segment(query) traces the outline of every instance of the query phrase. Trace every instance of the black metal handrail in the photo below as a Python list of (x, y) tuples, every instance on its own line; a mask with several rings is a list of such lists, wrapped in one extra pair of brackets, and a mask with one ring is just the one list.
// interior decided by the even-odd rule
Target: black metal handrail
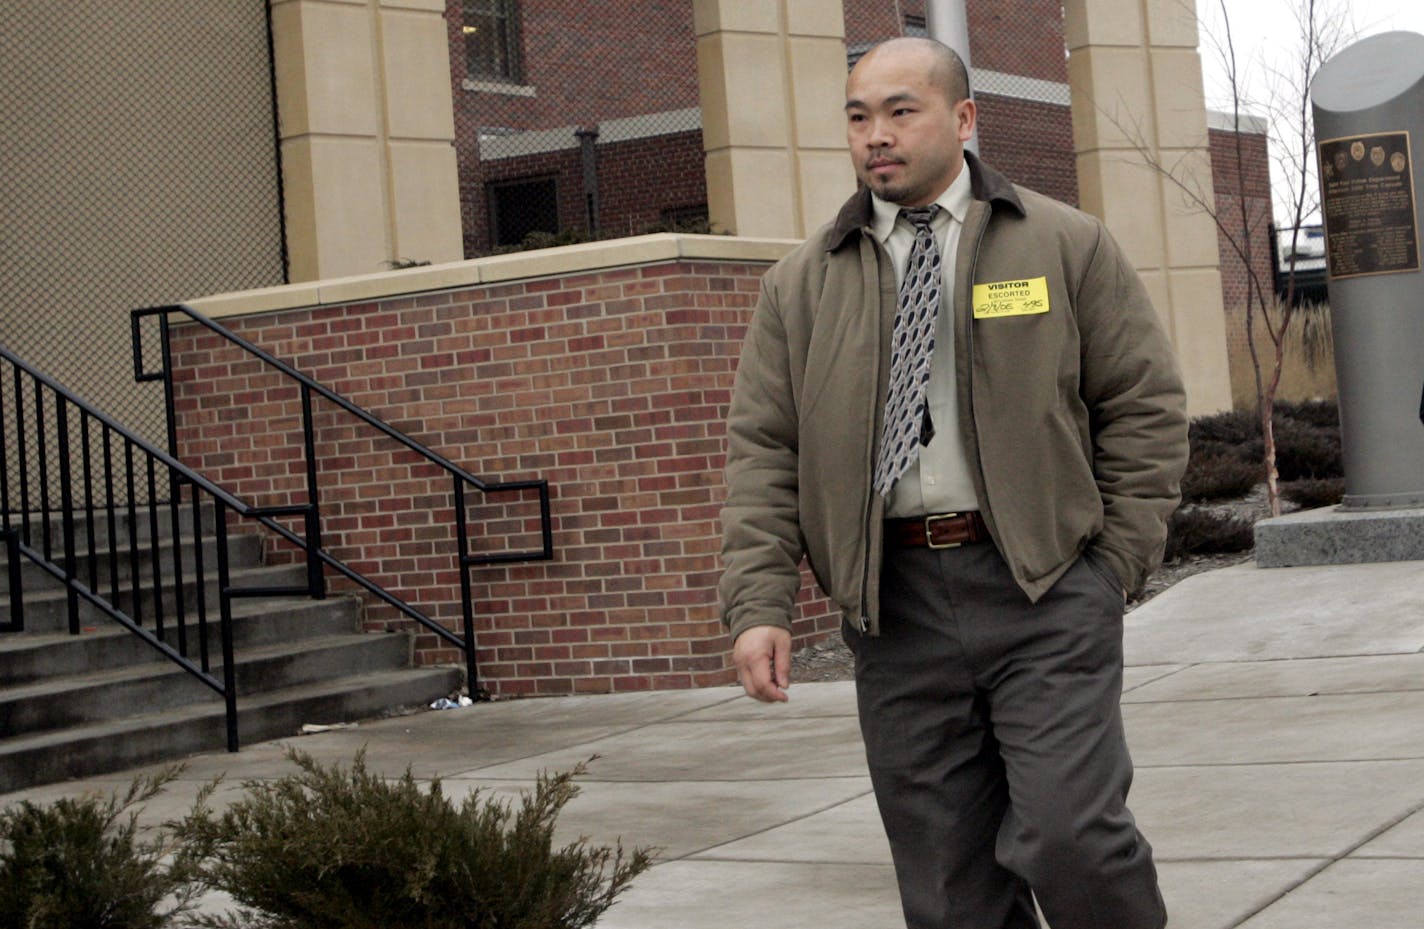
[[(0, 346), (0, 431), (6, 455), (0, 459), (0, 532), (5, 544), (11, 617), (0, 631), (24, 631), (25, 619), (21, 556), (58, 581), (65, 591), (68, 630), (73, 635), (81, 631), (80, 603), (85, 602), (147, 643), (221, 696), (225, 703), (228, 750), (237, 751), (238, 737), (231, 599), (242, 592), (232, 587), (227, 544), (227, 513), (251, 517), (252, 509)], [(203, 554), (204, 509), (210, 507), (216, 538), (221, 678), (213, 670), (209, 647), (210, 626), (204, 592), (207, 579)], [(193, 661), (181, 539), (183, 485), (191, 490), (198, 657)], [(166, 583), (158, 539), (159, 511), (168, 508), (172, 529), (171, 584)], [(139, 491), (146, 497), (150, 552), (139, 554)], [(127, 582), (120, 580), (119, 524), (127, 531), (129, 557)], [(100, 551), (98, 522), (102, 516), (108, 551)], [(168, 498), (160, 500), (158, 476), (167, 478)], [(107, 575), (107, 592), (101, 580), (101, 567)], [(7, 406), (5, 384), (13, 385)], [(145, 599), (153, 615), (145, 617)], [(59, 518), (58, 539), (52, 522)]]
[[(357, 584), (367, 592), (462, 650), (465, 656), (468, 690), (472, 697), (479, 692), (473, 601), (469, 569), (482, 565), (548, 560), (553, 557), (552, 526), (548, 482), (542, 479), (490, 482), (475, 476), (243, 338), (187, 306), (176, 304), (131, 311), (131, 331), (135, 376), (137, 381), (161, 381), (164, 386), (165, 412), (170, 455), (177, 458), (177, 424), (174, 394), (170, 316), (175, 314), (210, 331), (300, 385), (307, 502), (285, 507), (249, 508), (260, 524), (306, 551), (310, 596), (324, 596), (323, 566), (328, 567)], [(311, 395), (315, 394), (446, 472), (452, 480), (452, 505), (460, 580), (463, 635), (457, 635), (422, 612), (331, 555), (323, 546)], [(485, 494), (537, 491), (540, 509), (541, 543), (540, 549), (471, 554), (466, 504), (467, 486)], [(142, 320), (158, 316), (162, 367), (159, 371), (146, 371), (143, 360)], [(300, 515), (305, 519), (306, 538), (299, 537), (272, 517)]]

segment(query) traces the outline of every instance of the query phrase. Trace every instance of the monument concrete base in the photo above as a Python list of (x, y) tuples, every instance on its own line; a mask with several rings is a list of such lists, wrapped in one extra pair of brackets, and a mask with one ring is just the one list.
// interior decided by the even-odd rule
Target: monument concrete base
[(1259, 567), (1340, 564), (1424, 560), (1424, 508), (1385, 510), (1343, 510), (1335, 506), (1295, 512), (1255, 523), (1255, 561)]

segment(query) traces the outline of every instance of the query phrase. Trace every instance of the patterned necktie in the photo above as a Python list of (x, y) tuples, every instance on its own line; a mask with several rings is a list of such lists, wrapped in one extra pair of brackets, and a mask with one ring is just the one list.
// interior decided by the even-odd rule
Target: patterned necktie
[(909, 254), (905, 275), (899, 289), (897, 309), (893, 326), (890, 381), (884, 416), (880, 448), (875, 470), (874, 487), (883, 496), (888, 495), (896, 482), (919, 456), (924, 415), (941, 281), (941, 259), (930, 225), (939, 207), (931, 206), (900, 211), (915, 228), (915, 239)]

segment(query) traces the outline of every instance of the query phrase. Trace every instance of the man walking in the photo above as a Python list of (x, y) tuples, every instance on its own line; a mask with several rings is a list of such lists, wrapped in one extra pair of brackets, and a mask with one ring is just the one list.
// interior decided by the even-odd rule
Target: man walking
[(830, 223), (768, 272), (744, 346), (730, 413), (722, 597), (741, 682), (757, 700), (785, 701), (790, 681), (790, 624), (802, 555), (844, 614), (843, 634), (856, 657), (857, 701), (872, 781), (892, 852), (909, 929), (1021, 929), (1038, 926), (1033, 897), (1054, 929), (1160, 929), (1166, 921), (1150, 851), (1125, 804), (1132, 771), (1120, 715), (1123, 598), (1157, 565), (1186, 457), (1184, 398), (1173, 354), (1140, 281), (1099, 221), (1013, 184), (963, 150), (977, 119), (965, 67), (951, 49), (927, 39), (896, 39), (868, 51), (848, 77), (846, 107), (849, 147), (862, 188)]

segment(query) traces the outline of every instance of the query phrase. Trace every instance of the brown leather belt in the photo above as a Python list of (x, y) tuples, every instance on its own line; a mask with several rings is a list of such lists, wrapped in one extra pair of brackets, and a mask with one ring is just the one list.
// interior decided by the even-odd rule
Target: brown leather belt
[(990, 537), (982, 516), (976, 510), (967, 512), (939, 514), (907, 519), (887, 519), (884, 523), (884, 537), (886, 546), (913, 547), (928, 547), (932, 549), (942, 549), (986, 541)]

